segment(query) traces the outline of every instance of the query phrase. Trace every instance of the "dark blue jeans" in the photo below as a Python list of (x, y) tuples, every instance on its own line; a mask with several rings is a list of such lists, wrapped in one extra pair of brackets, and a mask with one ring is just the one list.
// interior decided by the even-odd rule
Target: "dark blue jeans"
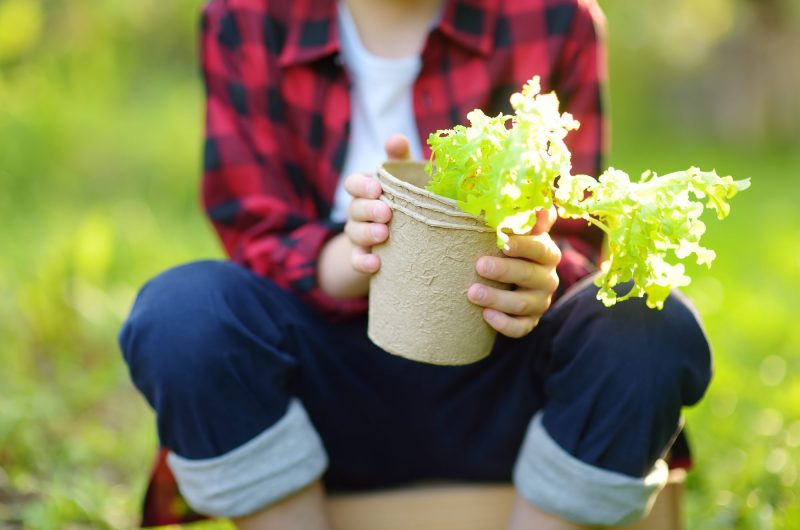
[(333, 324), (269, 281), (229, 262), (207, 261), (177, 267), (156, 277), (142, 289), (119, 338), (133, 381), (155, 410), (161, 443), (182, 458), (204, 460), (226, 454), (270, 428), (285, 414), (290, 400), (300, 398), (330, 458), (324, 480), (330, 489), (371, 488), (429, 478), (508, 481), (531, 418), (539, 411), (545, 431), (566, 453), (591, 466), (637, 478), (646, 474), (674, 437), (683, 406), (698, 402), (709, 382), (711, 367), (709, 346), (695, 314), (680, 296), (669, 297), (662, 311), (650, 310), (638, 299), (607, 308), (595, 299), (596, 288), (587, 282), (571, 291), (547, 312), (536, 329), (524, 339), (498, 338), (490, 357), (469, 366), (447, 367), (420, 364), (383, 352), (366, 337), (366, 317)]

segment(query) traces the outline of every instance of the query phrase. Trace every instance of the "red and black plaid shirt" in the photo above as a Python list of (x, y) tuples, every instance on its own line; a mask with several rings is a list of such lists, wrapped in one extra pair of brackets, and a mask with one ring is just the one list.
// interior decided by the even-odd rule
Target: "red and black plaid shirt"
[[(335, 300), (320, 290), (317, 281), (317, 259), (324, 244), (343, 227), (328, 220), (348, 144), (350, 101), (348, 78), (339, 60), (340, 45), (335, 0), (212, 0), (204, 11), (202, 33), (202, 63), (207, 93), (207, 118), (204, 163), (203, 199), (207, 212), (231, 259), (289, 289), (326, 314), (344, 316), (365, 310), (366, 300)], [(598, 174), (605, 138), (602, 99), (606, 62), (599, 29), (603, 19), (595, 0), (448, 0), (439, 23), (431, 32), (422, 53), (422, 70), (413, 88), (414, 113), (423, 145), (431, 132), (461, 123), (472, 108), (481, 108), (489, 115), (510, 111), (508, 98), (535, 74), (541, 75), (543, 91), (556, 90), (564, 109), (581, 121), (581, 128), (567, 137), (576, 173)], [(562, 248), (563, 258), (558, 270), (563, 290), (593, 269), (600, 249), (599, 233), (580, 221), (558, 221), (552, 233)]]

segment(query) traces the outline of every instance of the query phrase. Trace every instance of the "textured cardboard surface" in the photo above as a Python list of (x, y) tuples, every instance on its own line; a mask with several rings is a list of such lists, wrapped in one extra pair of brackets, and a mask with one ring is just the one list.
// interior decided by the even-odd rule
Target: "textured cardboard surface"
[(481, 308), (468, 301), (466, 294), (469, 285), (478, 281), (500, 287), (508, 287), (480, 278), (475, 271), (475, 262), (482, 255), (502, 255), (496, 245), (496, 234), (478, 218), (462, 212), (454, 201), (436, 196), (420, 188), (427, 179), (423, 164), (418, 162), (385, 163), (379, 171), (379, 178), (384, 188), (383, 200), (393, 208), (389, 241), (372, 249), (382, 260), (381, 270), (371, 279), (368, 336), (379, 346), (388, 352), (421, 362), (443, 365), (458, 365), (476, 362), (490, 353), (496, 333), (482, 318)]

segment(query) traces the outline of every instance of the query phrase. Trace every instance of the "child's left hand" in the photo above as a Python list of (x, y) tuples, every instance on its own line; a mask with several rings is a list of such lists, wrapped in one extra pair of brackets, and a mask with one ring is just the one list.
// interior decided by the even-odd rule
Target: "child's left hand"
[(483, 316), (487, 323), (501, 334), (514, 338), (524, 337), (536, 327), (541, 317), (550, 306), (553, 294), (557, 288), (559, 280), (555, 269), (561, 258), (561, 252), (548, 233), (556, 218), (555, 209), (539, 212), (536, 225), (530, 235), (511, 235), (503, 251), (505, 257), (482, 256), (476, 263), (476, 270), (481, 277), (514, 285), (514, 290), (502, 290), (478, 283), (471, 285), (467, 292), (468, 300), (483, 307)]

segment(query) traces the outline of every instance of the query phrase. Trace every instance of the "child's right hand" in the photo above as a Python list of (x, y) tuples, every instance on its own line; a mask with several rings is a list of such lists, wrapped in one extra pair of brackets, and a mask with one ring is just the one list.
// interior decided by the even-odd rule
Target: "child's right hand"
[[(368, 274), (376, 273), (381, 266), (379, 257), (371, 252), (372, 246), (384, 242), (388, 238), (389, 232), (387, 224), (393, 215), (388, 205), (379, 200), (382, 191), (380, 183), (375, 177), (360, 173), (348, 175), (344, 182), (344, 189), (354, 197), (348, 209), (348, 217), (344, 231), (352, 245), (351, 264), (356, 271)], [(397, 134), (390, 137), (385, 145), (388, 160), (406, 160), (411, 158), (408, 141), (405, 136)]]

